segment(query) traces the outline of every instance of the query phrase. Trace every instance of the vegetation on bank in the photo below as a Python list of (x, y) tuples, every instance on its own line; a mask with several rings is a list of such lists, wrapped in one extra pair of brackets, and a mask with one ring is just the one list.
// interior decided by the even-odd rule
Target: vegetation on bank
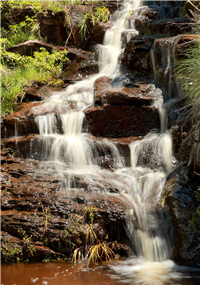
[[(200, 79), (199, 81), (200, 75), (200, 33), (198, 29), (196, 34), (197, 38), (190, 42), (190, 48), (185, 51), (183, 55), (183, 59), (178, 63), (177, 71), (178, 77), (180, 81), (181, 89), (183, 97), (185, 100), (185, 106), (182, 111), (186, 114), (186, 121), (191, 121), (193, 126), (189, 134), (186, 138), (186, 141), (190, 136), (194, 136), (200, 132), (199, 126), (200, 114)], [(200, 189), (199, 187), (195, 193), (198, 206), (197, 205), (196, 213), (194, 214), (189, 222), (189, 226), (190, 230), (200, 231), (200, 222), (199, 224), (200, 218)], [(196, 156), (195, 160), (198, 160), (198, 153), (200, 150), (197, 146), (196, 152)]]
[[(61, 79), (58, 78), (67, 59), (67, 52), (55, 50), (50, 53), (43, 48), (39, 52), (35, 52), (33, 56), (22, 56), (16, 53), (7, 52), (7, 48), (8, 48), (31, 39), (41, 39), (44, 41), (47, 39), (42, 39), (38, 32), (38, 20), (41, 14), (45, 16), (47, 11), (60, 12), (65, 13), (66, 22), (65, 24), (70, 26), (70, 16), (66, 14), (66, 7), (71, 5), (86, 4), (91, 6), (94, 2), (100, 6), (94, 6), (91, 13), (81, 14), (79, 16), (79, 26), (82, 39), (85, 40), (88, 33), (90, 23), (94, 26), (98, 22), (104, 22), (108, 20), (109, 15), (109, 11), (104, 5), (102, 1), (78, 1), (74, 0), (68, 1), (17, 1), (11, 0), (9, 1), (1, 1), (2, 26), (1, 49), (1, 71), (2, 75), (1, 84), (1, 95), (2, 93), (1, 110), (2, 114), (13, 112), (16, 103), (22, 100), (24, 95), (23, 88), (27, 85), (31, 85), (31, 82), (36, 81), (46, 85), (47, 81), (49, 85), (58, 85), (63, 83)], [(25, 14), (21, 13), (25, 10)]]
[[(105, 260), (108, 261), (115, 257), (115, 253), (121, 245), (116, 242), (108, 242), (108, 234), (102, 239), (98, 238), (98, 232), (101, 225), (101, 220), (98, 220), (95, 213), (99, 213), (97, 207), (86, 207), (83, 216), (71, 215), (66, 219), (66, 227), (64, 231), (60, 231), (60, 239), (55, 244), (55, 240), (49, 234), (49, 226), (51, 223), (51, 213), (49, 207), (45, 207), (42, 213), (37, 210), (43, 204), (39, 202), (34, 215), (34, 220), (39, 221), (43, 228), (43, 234), (36, 231), (34, 234), (27, 231), (27, 227), (18, 228), (17, 233), (18, 238), (16, 241), (9, 243), (8, 237), (3, 237), (1, 245), (2, 261), (6, 263), (25, 261), (26, 262), (39, 260), (43, 256), (43, 263), (52, 260), (62, 259), (71, 261), (74, 265), (78, 262), (83, 259), (87, 261), (87, 267), (92, 267), (95, 263), (100, 262)], [(37, 246), (38, 241), (44, 245), (56, 251), (57, 255), (52, 251), (40, 252)], [(32, 217), (33, 213), (29, 212), (27, 213), (27, 221)], [(83, 242), (81, 246), (77, 241), (77, 237), (81, 238)], [(30, 210), (32, 206), (32, 202), (26, 201), (30, 206)]]
[(190, 45), (190, 48), (185, 51), (183, 55), (183, 59), (178, 63), (177, 73), (181, 84), (181, 89), (183, 93), (183, 96), (186, 100), (186, 105), (185, 109), (186, 109), (190, 117), (196, 121), (196, 120), (200, 118), (200, 80), (199, 82), (200, 74), (200, 34), (196, 34), (199, 39), (198, 38), (192, 41)]
[[(37, 17), (44, 9), (50, 9), (54, 11), (63, 11), (63, 9), (57, 1), (1, 1), (2, 23), (1, 54), (1, 113), (3, 114), (13, 112), (16, 103), (22, 100), (24, 95), (23, 88), (35, 81), (45, 84), (46, 83), (55, 85), (62, 83), (58, 78), (62, 70), (64, 64), (68, 59), (66, 50), (62, 51), (54, 50), (51, 53), (42, 47), (39, 52), (35, 52), (32, 56), (21, 55), (13, 52), (8, 52), (7, 48), (31, 39), (41, 39), (38, 34)], [(30, 16), (21, 16), (21, 11), (30, 5), (31, 11)], [(57, 80), (52, 79), (57, 76)]]
[(53, 85), (60, 84), (61, 79), (53, 80), (53, 78), (59, 76), (63, 68), (64, 63), (68, 60), (66, 50), (60, 51), (54, 50), (50, 54), (45, 48), (41, 48), (39, 52), (34, 52), (33, 57), (29, 56), (22, 56), (18, 54), (2, 50), (1, 58), (2, 62), (1, 93), (1, 103), (2, 113), (9, 113), (14, 111), (14, 107), (16, 103), (22, 100), (24, 95), (23, 88), (29, 84), (30, 85), (32, 81), (36, 81), (41, 83), (45, 83), (49, 85)]

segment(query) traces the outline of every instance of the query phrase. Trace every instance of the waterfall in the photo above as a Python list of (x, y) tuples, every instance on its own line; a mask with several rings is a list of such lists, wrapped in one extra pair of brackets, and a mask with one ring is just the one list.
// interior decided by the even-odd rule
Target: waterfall
[[(120, 196), (126, 204), (129, 213), (127, 221), (127, 232), (138, 256), (141, 256), (150, 262), (161, 262), (167, 260), (170, 254), (170, 250), (168, 240), (165, 232), (161, 215), (159, 211), (159, 203), (166, 178), (172, 169), (172, 139), (170, 134), (166, 131), (166, 127), (162, 127), (162, 134), (151, 133), (141, 140), (135, 142), (130, 144), (131, 162), (131, 168), (125, 167), (123, 160), (115, 144), (106, 139), (100, 142), (94, 142), (88, 133), (83, 133), (84, 109), (93, 104), (93, 97), (94, 91), (93, 85), (95, 80), (102, 76), (110, 76), (115, 77), (119, 72), (119, 57), (122, 51), (121, 34), (126, 30), (133, 34), (138, 34), (134, 27), (134, 20), (128, 21), (127, 16), (133, 13), (137, 13), (137, 8), (140, 7), (140, 1), (129, 1), (124, 3), (123, 9), (115, 13), (112, 27), (105, 34), (103, 45), (99, 45), (99, 51), (100, 72), (82, 81), (69, 86), (63, 91), (55, 93), (44, 103), (42, 107), (47, 106), (51, 111), (56, 105), (57, 109), (66, 107), (66, 112), (59, 115), (55, 115), (51, 113), (39, 116), (35, 119), (39, 130), (41, 139), (45, 141), (46, 149), (48, 149), (48, 160), (55, 164), (55, 171), (62, 171), (63, 175), (63, 187), (67, 187), (66, 191), (70, 191), (72, 176), (79, 175), (89, 186), (109, 194), (108, 188), (117, 189)], [(109, 155), (113, 160), (112, 171), (102, 168), (98, 163), (98, 153), (97, 144), (98, 148), (109, 149)], [(167, 64), (167, 69), (170, 70), (170, 58), (168, 51)], [(70, 104), (75, 108), (69, 111)], [(61, 168), (57, 167), (60, 163), (63, 167)], [(154, 65), (154, 72), (156, 76), (155, 63)], [(127, 39), (131, 36), (128, 34)]]

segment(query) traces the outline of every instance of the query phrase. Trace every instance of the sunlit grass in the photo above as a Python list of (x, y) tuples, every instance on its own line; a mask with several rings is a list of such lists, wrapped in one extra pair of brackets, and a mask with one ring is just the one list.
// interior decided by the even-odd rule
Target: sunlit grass
[(198, 38), (192, 41), (190, 45), (190, 48), (185, 51), (183, 55), (184, 55), (184, 59), (180, 61), (179, 60), (177, 71), (178, 77), (180, 81), (181, 85), (181, 89), (183, 93), (183, 98), (187, 99), (186, 100), (186, 105), (185, 109), (189, 110), (189, 116), (195, 120), (199, 118), (200, 116), (200, 34), (199, 37), (198, 35), (199, 39)]
[(28, 85), (30, 81), (35, 81), (46, 84), (48, 79), (48, 84), (55, 86), (57, 86), (63, 82), (62, 80), (58, 78), (62, 70), (64, 62), (68, 61), (67, 54), (67, 50), (61, 51), (54, 50), (50, 53), (42, 47), (39, 52), (34, 52), (34, 57), (26, 56), (22, 56), (18, 54), (13, 53), (2, 50), (1, 57), (2, 64), (1, 91), (1, 106), (2, 114), (13, 112), (15, 103), (19, 102), (23, 98), (24, 94), (23, 88)]

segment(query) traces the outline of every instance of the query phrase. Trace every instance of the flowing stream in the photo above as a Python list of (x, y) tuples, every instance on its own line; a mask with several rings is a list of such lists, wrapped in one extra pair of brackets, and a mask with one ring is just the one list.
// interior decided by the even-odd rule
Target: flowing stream
[[(93, 86), (96, 79), (103, 76), (108, 76), (114, 78), (120, 74), (119, 57), (122, 51), (121, 33), (128, 30), (127, 37), (137, 33), (134, 27), (134, 19), (130, 22), (125, 19), (132, 11), (137, 14), (138, 9), (141, 5), (141, 1), (126, 1), (122, 10), (115, 13), (112, 27), (105, 34), (103, 45), (99, 45), (99, 51), (100, 72), (82, 81), (70, 86), (65, 90), (54, 94), (42, 105), (49, 108), (49, 114), (35, 117), (43, 143), (44, 163), (46, 170), (50, 167), (63, 176), (62, 188), (67, 194), (76, 182), (72, 178), (77, 175), (110, 196), (106, 186), (111, 185), (119, 190), (119, 195), (126, 205), (129, 216), (126, 222), (126, 230), (136, 255), (127, 260), (113, 263), (106, 270), (104, 266), (93, 269), (80, 269), (81, 265), (76, 269), (69, 269), (66, 264), (55, 264), (58, 274), (52, 277), (37, 276), (37, 271), (34, 277), (28, 279), (32, 283), (20, 283), (24, 284), (109, 284), (195, 284), (183, 280), (185, 268), (177, 266), (171, 259), (171, 249), (160, 208), (161, 200), (161, 195), (167, 175), (173, 170), (172, 137), (166, 129), (166, 112), (162, 111), (163, 98), (160, 103), (162, 132), (158, 133), (152, 132), (142, 139), (130, 144), (130, 155), (131, 167), (126, 167), (125, 162), (115, 144), (107, 138), (95, 143), (88, 132), (83, 128), (84, 116), (84, 109), (93, 104)], [(105, 153), (108, 148), (114, 162), (112, 171), (102, 168), (98, 164), (98, 150), (99, 146)], [(56, 106), (57, 110), (66, 108), (67, 112), (57, 116), (51, 112)], [(167, 54), (167, 68), (170, 69), (169, 50), (164, 50)], [(64, 282), (66, 274), (68, 279), (67, 283)], [(69, 111), (71, 104), (75, 107)], [(59, 282), (57, 275), (62, 277)], [(54, 266), (49, 263), (49, 268)], [(91, 275), (85, 275), (88, 271)], [(93, 278), (94, 274), (99, 277)], [(47, 268), (48, 264), (43, 266)]]

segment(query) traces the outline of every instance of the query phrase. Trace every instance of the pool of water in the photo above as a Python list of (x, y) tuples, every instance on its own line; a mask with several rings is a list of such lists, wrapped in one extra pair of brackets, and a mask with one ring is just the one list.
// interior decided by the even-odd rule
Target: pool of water
[(87, 268), (86, 264), (84, 263), (73, 266), (71, 263), (63, 262), (35, 263), (20, 263), (9, 265), (2, 264), (1, 269), (1, 285), (67, 285), (115, 285), (129, 284), (136, 285), (191, 285), (200, 285), (200, 269), (189, 268), (177, 266), (171, 261), (167, 261), (163, 263), (152, 263), (129, 259), (124, 261), (113, 262), (109, 264), (104, 264), (96, 266), (92, 268)]

